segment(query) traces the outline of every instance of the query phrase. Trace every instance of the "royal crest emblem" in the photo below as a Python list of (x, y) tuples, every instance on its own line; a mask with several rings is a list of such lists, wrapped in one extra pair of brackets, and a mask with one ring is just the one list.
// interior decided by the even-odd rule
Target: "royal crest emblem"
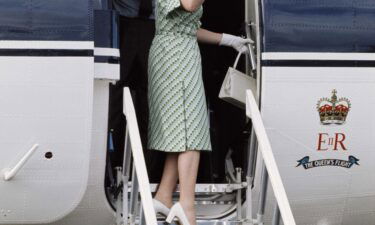
[(329, 100), (329, 98), (322, 98), (318, 101), (317, 106), (317, 110), (319, 114), (320, 118), (320, 121), (322, 125), (328, 125), (335, 124), (340, 125), (344, 124), (349, 111), (350, 111), (351, 105), (350, 101), (346, 98), (342, 97), (343, 98), (338, 98), (336, 94), (338, 92), (334, 89), (332, 92), (332, 96)]

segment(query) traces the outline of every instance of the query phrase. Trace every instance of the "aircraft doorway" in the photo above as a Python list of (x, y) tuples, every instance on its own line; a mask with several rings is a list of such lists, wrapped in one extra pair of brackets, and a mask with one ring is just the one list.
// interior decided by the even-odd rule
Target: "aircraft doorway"
[[(209, 153), (203, 152), (201, 157), (197, 183), (197, 210), (198, 218), (216, 218), (223, 217), (235, 211), (236, 198), (236, 194), (235, 190), (228, 194), (227, 184), (237, 182), (239, 173), (244, 179), (247, 165), (247, 151), (250, 127), (246, 123), (246, 119), (245, 110), (239, 108), (218, 98), (219, 91), (229, 66), (232, 66), (237, 54), (232, 48), (217, 46), (206, 45), (200, 44), (202, 58), (203, 76), (209, 111), (211, 139), (213, 151)], [(204, 5), (204, 13), (202, 19), (202, 27), (218, 32), (222, 32), (237, 35), (245, 35), (244, 20), (244, 1), (237, 1), (230, 4), (223, 0), (218, 1), (207, 1)], [(164, 163), (165, 153), (156, 151), (144, 150), (151, 185), (153, 190), (157, 189), (157, 185), (160, 181)], [(109, 156), (110, 167), (107, 167), (107, 175), (109, 170), (108, 168), (112, 168), (112, 173), (115, 173), (114, 168), (122, 166), (122, 154), (121, 149), (115, 149), (115, 153), (110, 153)], [(243, 72), (245, 69), (245, 57), (242, 59), (239, 67)], [(111, 191), (111, 183), (108, 174), (106, 181), (107, 186), (107, 190)], [(210, 209), (209, 205), (216, 205)], [(237, 171), (236, 168), (242, 168)]]

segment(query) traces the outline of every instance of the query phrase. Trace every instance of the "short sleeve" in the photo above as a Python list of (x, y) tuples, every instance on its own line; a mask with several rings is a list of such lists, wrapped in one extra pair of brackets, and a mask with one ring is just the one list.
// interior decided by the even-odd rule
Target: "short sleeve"
[(175, 10), (181, 6), (181, 4), (180, 0), (161, 0), (165, 2), (166, 6), (166, 14), (168, 14)]

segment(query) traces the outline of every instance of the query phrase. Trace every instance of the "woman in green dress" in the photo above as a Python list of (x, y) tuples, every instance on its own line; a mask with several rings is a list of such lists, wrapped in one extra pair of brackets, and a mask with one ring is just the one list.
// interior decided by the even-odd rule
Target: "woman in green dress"
[[(154, 199), (154, 205), (157, 213), (169, 214), (166, 222), (170, 222), (174, 217), (178, 218), (183, 225), (195, 225), (195, 209), (194, 205), (195, 187), (200, 155), (200, 151), (211, 151), (208, 115), (202, 77), (201, 58), (197, 40), (206, 43), (230, 46), (241, 52), (247, 51), (246, 45), (252, 41), (227, 34), (218, 34), (201, 28), (200, 19), (203, 13), (202, 4), (205, 0), (157, 0), (156, 13), (156, 34), (150, 50), (149, 61), (149, 72), (148, 93), (150, 116), (148, 145), (149, 149), (167, 152), (162, 179)], [(180, 186), (180, 200), (172, 208), (172, 194), (175, 188), (178, 179)]]

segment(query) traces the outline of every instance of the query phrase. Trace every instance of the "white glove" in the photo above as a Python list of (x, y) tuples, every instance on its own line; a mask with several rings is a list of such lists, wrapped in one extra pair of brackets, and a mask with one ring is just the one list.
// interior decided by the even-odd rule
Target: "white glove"
[(228, 34), (223, 33), (222, 38), (219, 44), (219, 45), (232, 47), (238, 51), (239, 52), (243, 53), (248, 51), (248, 47), (246, 45), (251, 43), (255, 43), (250, 39), (246, 39), (236, 36)]

